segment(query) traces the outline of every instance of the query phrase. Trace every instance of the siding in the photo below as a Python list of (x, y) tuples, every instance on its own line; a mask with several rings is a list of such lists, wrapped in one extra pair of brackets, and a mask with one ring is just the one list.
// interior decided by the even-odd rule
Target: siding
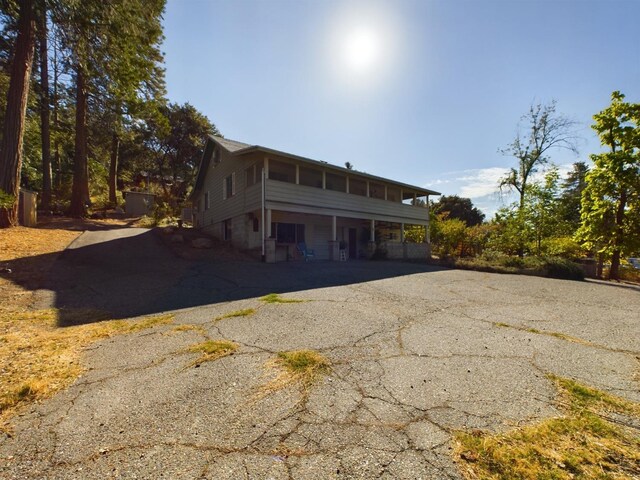
[(315, 213), (323, 215), (333, 215), (351, 218), (363, 218), (400, 223), (410, 223), (424, 225), (428, 222), (428, 209), (380, 199), (370, 198), (350, 194), (272, 180), (267, 180), (266, 191), (267, 208), (298, 212)]

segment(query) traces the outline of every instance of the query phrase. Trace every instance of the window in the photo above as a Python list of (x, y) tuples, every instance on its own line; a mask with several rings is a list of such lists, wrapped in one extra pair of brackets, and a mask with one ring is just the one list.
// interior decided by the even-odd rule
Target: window
[(349, 193), (364, 196), (368, 195), (367, 194), (366, 181), (354, 178), (349, 178)]
[(253, 232), (259, 232), (259, 222), (258, 218), (254, 218), (253, 221)]
[(209, 194), (208, 190), (204, 195), (204, 209), (207, 210), (210, 208)]
[(215, 148), (214, 146), (213, 157), (213, 163), (215, 167), (220, 161), (220, 149), (216, 146)]
[(346, 178), (345, 176), (327, 172), (326, 174), (326, 189), (335, 191), (346, 192)]
[(392, 187), (387, 187), (387, 200), (394, 202), (400, 202), (400, 191), (398, 188)]
[(232, 236), (232, 219), (228, 219), (223, 222), (223, 239), (226, 240), (231, 240)]
[(246, 187), (249, 187), (257, 183), (255, 173), (255, 164), (246, 169), (245, 171), (246, 179)]
[(291, 183), (295, 183), (296, 171), (295, 165), (274, 160), (270, 160), (269, 167), (269, 179), (281, 181)]
[(369, 196), (373, 198), (384, 199), (385, 197), (385, 189), (384, 185), (376, 183), (370, 182), (369, 189)]
[(223, 179), (223, 200), (234, 196), (235, 192), (235, 172)]
[(299, 184), (318, 188), (322, 188), (322, 172), (319, 170), (304, 167), (300, 166), (299, 169)]
[(282, 244), (295, 244), (305, 241), (305, 224), (281, 223), (272, 223), (272, 236), (276, 238), (276, 242)]

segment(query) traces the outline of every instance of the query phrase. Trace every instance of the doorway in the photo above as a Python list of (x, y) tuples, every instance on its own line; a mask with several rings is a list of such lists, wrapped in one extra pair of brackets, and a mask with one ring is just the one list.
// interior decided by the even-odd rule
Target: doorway
[(356, 259), (357, 257), (357, 229), (355, 228), (349, 228), (348, 236), (349, 256), (350, 259)]

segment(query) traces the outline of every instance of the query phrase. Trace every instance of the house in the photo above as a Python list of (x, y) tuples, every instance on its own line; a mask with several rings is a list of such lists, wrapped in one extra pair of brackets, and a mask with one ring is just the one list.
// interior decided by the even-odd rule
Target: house
[[(377, 252), (389, 258), (426, 258), (430, 255), (428, 202), (430, 194), (439, 196), (438, 192), (260, 146), (247, 144), (211, 135), (207, 140), (192, 195), (194, 226), (203, 230), (242, 249), (259, 252), (265, 262), (284, 261), (299, 258), (300, 254), (296, 246), (302, 243), (314, 250), (316, 259), (337, 260), (346, 258), (368, 258)], [(404, 229), (411, 225), (425, 228), (424, 243), (405, 242)]]

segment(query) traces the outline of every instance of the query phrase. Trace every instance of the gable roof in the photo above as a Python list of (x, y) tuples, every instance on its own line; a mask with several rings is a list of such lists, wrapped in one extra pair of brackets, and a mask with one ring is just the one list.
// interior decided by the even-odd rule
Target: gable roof
[(435, 191), (362, 172), (356, 170), (352, 170), (322, 161), (315, 160), (281, 151), (257, 145), (252, 145), (237, 141), (216, 136), (210, 135), (206, 143), (205, 148), (196, 179), (196, 184), (190, 198), (194, 198), (201, 189), (204, 182), (204, 178), (209, 167), (214, 150), (214, 144), (217, 144), (228, 151), (234, 156), (239, 156), (256, 152), (261, 152), (292, 159), (323, 168), (344, 172), (352, 175), (356, 175), (378, 181), (392, 184), (412, 190), (423, 195), (440, 195), (440, 192)]

